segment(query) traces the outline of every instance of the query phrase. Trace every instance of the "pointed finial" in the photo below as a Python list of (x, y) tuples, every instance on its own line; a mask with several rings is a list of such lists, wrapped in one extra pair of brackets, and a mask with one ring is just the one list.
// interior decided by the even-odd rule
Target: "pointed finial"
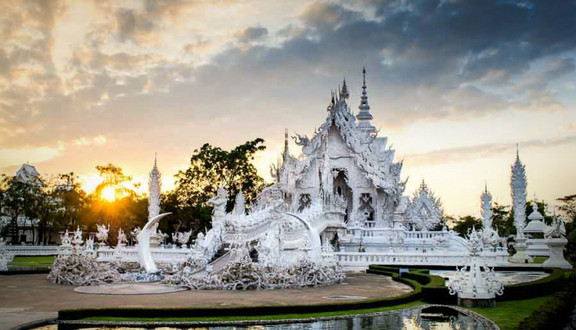
[(157, 152), (155, 152), (154, 168), (155, 167), (157, 167)]
[(488, 193), (487, 188), (487, 182), (485, 179), (485, 193)]
[(285, 161), (289, 154), (289, 143), (288, 128), (285, 128), (285, 136), (284, 145), (283, 160)]
[(345, 77), (343, 80), (342, 90), (341, 88), (341, 94), (340, 94), (342, 99), (347, 99), (349, 96), (348, 88), (347, 87)]
[(519, 159), (519, 145), (520, 144), (516, 143), (516, 149), (517, 159)]
[(368, 103), (367, 89), (366, 82), (366, 70), (364, 66), (362, 71), (363, 75), (363, 79), (362, 92), (360, 104), (358, 108), (360, 110), (356, 116), (356, 118), (358, 121), (358, 127), (372, 134), (376, 133), (376, 129), (373, 125), (371, 121), (373, 117), (370, 111), (370, 107)]

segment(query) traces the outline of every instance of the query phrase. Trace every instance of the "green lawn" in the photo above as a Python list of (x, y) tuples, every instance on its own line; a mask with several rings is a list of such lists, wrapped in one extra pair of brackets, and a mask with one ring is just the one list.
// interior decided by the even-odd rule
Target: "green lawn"
[(53, 256), (15, 256), (13, 260), (8, 264), (11, 266), (23, 267), (38, 268), (49, 268), (54, 261), (55, 257)]
[(549, 258), (550, 257), (542, 256), (535, 256), (537, 257), (533, 257), (533, 263), (537, 264), (541, 264)]
[(508, 330), (517, 329), (520, 322), (532, 314), (535, 309), (551, 300), (554, 295), (549, 295), (531, 299), (497, 302), (497, 303), (495, 308), (469, 308), (469, 309), (490, 319), (497, 323), (498, 326), (503, 330)]
[(119, 322), (124, 321), (135, 321), (158, 322), (190, 322), (213, 321), (228, 321), (251, 320), (272, 320), (295, 319), (300, 319), (324, 317), (345, 315), (371, 313), (401, 309), (410, 308), (420, 306), (426, 304), (420, 301), (405, 304), (387, 307), (344, 311), (318, 313), (302, 314), (287, 314), (275, 315), (253, 316), (240, 316), (218, 317), (177, 318), (135, 318), (113, 317), (89, 317), (82, 320), (99, 321), (115, 321)]

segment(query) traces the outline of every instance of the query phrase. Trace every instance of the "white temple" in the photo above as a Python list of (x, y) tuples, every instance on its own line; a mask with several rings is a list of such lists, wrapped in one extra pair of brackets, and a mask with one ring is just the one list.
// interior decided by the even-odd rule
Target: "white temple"
[[(365, 69), (359, 109), (356, 115), (350, 110), (348, 88), (345, 81), (331, 96), (326, 112), (326, 119), (310, 138), (296, 133), (294, 140), (301, 149), (298, 157), (291, 154), (286, 130), (284, 150), (278, 164), (273, 169), (274, 184), (264, 189), (253, 206), (247, 211), (242, 193), (238, 194), (233, 212), (226, 213), (227, 192), (222, 187), (208, 203), (214, 207), (211, 230), (197, 235), (189, 249), (184, 242), (181, 247), (165, 248), (151, 246), (149, 259), (161, 264), (176, 264), (184, 261), (202, 270), (197, 274), (209, 274), (240, 260), (246, 260), (248, 252), (258, 264), (273, 267), (288, 267), (305, 259), (315, 263), (321, 263), (327, 260), (336, 261), (347, 270), (364, 270), (371, 264), (428, 265), (461, 266), (469, 261), (470, 242), (446, 228), (440, 201), (423, 181), (412, 197), (404, 195), (406, 181), (400, 179), (402, 163), (394, 160), (395, 151), (389, 146), (387, 137), (380, 137), (372, 122), (373, 117), (368, 101)], [(524, 166), (517, 155), (512, 171), (511, 185), (517, 231), (516, 244), (517, 254), (511, 258), (511, 262), (525, 262), (530, 259), (524, 234), (525, 220), (526, 179)], [(491, 197), (486, 187), (481, 195), (483, 227), (482, 233), (483, 261), (489, 267), (509, 265), (507, 248), (492, 225)], [(150, 191), (149, 222), (159, 218), (160, 174), (155, 163), (150, 178)], [(112, 260), (139, 261), (138, 249), (127, 247), (119, 253), (112, 248), (100, 248), (97, 258), (102, 261)], [(183, 233), (173, 237), (188, 241)]]

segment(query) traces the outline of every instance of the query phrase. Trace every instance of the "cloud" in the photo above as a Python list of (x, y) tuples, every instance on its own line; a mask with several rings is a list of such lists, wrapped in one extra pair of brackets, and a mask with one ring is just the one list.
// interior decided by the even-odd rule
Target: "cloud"
[[(70, 141), (102, 135), (110, 139), (137, 140), (168, 144), (191, 137), (232, 142), (256, 135), (273, 136), (285, 126), (300, 130), (322, 120), (331, 89), (346, 76), (352, 95), (350, 104), (353, 109), (358, 101), (361, 67), (367, 66), (369, 99), (376, 119), (390, 126), (406, 126), (420, 121), (463, 120), (512, 109), (524, 111), (555, 111), (565, 106), (549, 84), (574, 71), (576, 5), (572, 2), (493, 2), (477, 0), (463, 1), (370, 1), (356, 2), (344, 1), (316, 1), (297, 8), (286, 4), (286, 11), (300, 13), (285, 26), (270, 27), (258, 18), (224, 27), (207, 24), (201, 27), (188, 25), (204, 11), (224, 15), (228, 9), (231, 18), (242, 14), (236, 6), (223, 6), (205, 1), (193, 2), (172, 1), (96, 2), (96, 17), (76, 44), (72, 44), (61, 69), (55, 68), (52, 55), (53, 27), (69, 6), (53, 2), (32, 2), (25, 6), (15, 1), (0, 19), (0, 36), (5, 36), (0, 55), (0, 148), (21, 148), (32, 145), (57, 145), (58, 141)], [(213, 138), (215, 129), (228, 133)]]
[[(485, 158), (505, 153), (513, 153), (516, 147), (515, 143), (492, 143), (488, 144), (484, 144), (467, 147), (462, 147), (443, 149), (417, 154), (409, 154), (404, 157), (405, 161), (415, 166), (432, 165), (436, 165), (457, 162), (468, 162), (472, 160)], [(529, 140), (518, 143), (522, 149), (529, 148), (547, 148), (564, 145), (576, 144), (576, 135), (561, 138), (547, 139)]]
[(240, 30), (235, 33), (235, 36), (238, 41), (242, 43), (247, 43), (257, 41), (259, 41), (266, 37), (268, 33), (268, 29), (264, 27), (261, 27), (257, 26), (255, 27), (250, 27)]
[(304, 9), (302, 13), (301, 18), (307, 26), (313, 27), (319, 29), (333, 29), (357, 20), (362, 17), (360, 13), (346, 8), (336, 3), (331, 3), (315, 1), (308, 4)]

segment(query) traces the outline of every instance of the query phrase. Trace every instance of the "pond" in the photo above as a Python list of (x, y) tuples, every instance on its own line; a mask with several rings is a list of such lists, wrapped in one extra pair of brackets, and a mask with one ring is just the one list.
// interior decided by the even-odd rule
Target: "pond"
[[(189, 327), (179, 327), (189, 329), (211, 329), (215, 330), (236, 329), (266, 330), (289, 329), (299, 330), (326, 329), (362, 329), (393, 330), (397, 329), (416, 330), (449, 330), (453, 329), (466, 330), (487, 330), (492, 328), (486, 326), (486, 322), (481, 321), (481, 317), (466, 315), (454, 309), (447, 307), (428, 307), (423, 309), (419, 308), (401, 310), (385, 312), (363, 316), (356, 316), (344, 317), (336, 319), (326, 319), (310, 322), (275, 324), (236, 325), (216, 326)], [(84, 329), (104, 329), (129, 330), (138, 328), (141, 329), (160, 329), (164, 330), (175, 329), (179, 329), (172, 327), (160, 327), (146, 326), (146, 328), (138, 327), (108, 327), (92, 327)], [(56, 330), (57, 326), (49, 326), (47, 327), (38, 328), (35, 330)]]
[[(504, 285), (507, 285), (521, 283), (535, 281), (545, 277), (549, 275), (549, 274), (542, 271), (496, 271), (496, 277), (502, 281)], [(457, 272), (450, 270), (430, 270), (430, 275), (437, 275), (446, 278), (450, 282), (454, 277)]]

